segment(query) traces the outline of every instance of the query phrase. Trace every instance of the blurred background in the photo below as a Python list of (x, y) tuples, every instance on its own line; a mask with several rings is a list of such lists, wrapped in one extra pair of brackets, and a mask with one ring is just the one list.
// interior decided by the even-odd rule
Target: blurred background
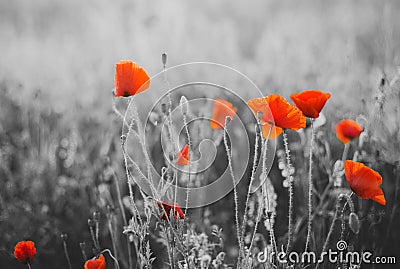
[[(289, 97), (290, 93), (312, 88), (330, 92), (332, 96), (326, 111), (332, 121), (342, 116), (354, 116), (360, 113), (368, 114), (368, 105), (373, 104), (379, 83), (384, 75), (389, 80), (396, 76), (400, 62), (400, 22), (398, 18), (400, 2), (395, 0), (377, 1), (321, 1), (317, 0), (289, 2), (276, 0), (230, 1), (226, 0), (182, 1), (125, 1), (90, 0), (86, 1), (15, 0), (0, 2), (0, 262), (12, 268), (24, 268), (10, 257), (15, 242), (24, 239), (34, 239), (40, 249), (36, 266), (66, 268), (60, 237), (61, 232), (68, 233), (74, 266), (82, 264), (78, 242), (91, 240), (86, 220), (107, 202), (98, 199), (102, 188), (91, 189), (95, 185), (108, 184), (103, 176), (105, 155), (111, 158), (114, 169), (123, 176), (122, 158), (118, 146), (121, 124), (111, 108), (115, 63), (123, 59), (131, 59), (143, 66), (151, 76), (162, 70), (161, 53), (168, 52), (168, 66), (195, 61), (207, 61), (225, 64), (246, 74), (266, 94), (274, 92)], [(385, 149), (398, 144), (397, 129), (388, 123), (388, 136)], [(398, 157), (394, 151), (386, 152), (390, 164), (398, 164)], [(394, 109), (398, 105), (388, 98), (388, 107)], [(396, 121), (396, 117), (387, 114), (389, 121)], [(240, 95), (246, 98), (246, 88)], [(334, 130), (328, 123), (327, 131)], [(336, 139), (332, 145), (340, 145)], [(110, 244), (105, 238), (104, 245)]]

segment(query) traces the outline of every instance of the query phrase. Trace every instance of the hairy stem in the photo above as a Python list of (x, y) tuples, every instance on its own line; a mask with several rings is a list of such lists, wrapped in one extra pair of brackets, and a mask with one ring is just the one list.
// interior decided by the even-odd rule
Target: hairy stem
[[(250, 197), (251, 187), (253, 183), (254, 180), (257, 167), (258, 149), (259, 138), (260, 136), (259, 132), (256, 131), (255, 145), (254, 150), (253, 164), (252, 167), (250, 180), (247, 194), (246, 198), (245, 207), (244, 216), (241, 229), (241, 233), (244, 234), (247, 220), (248, 209), (248, 205)], [(241, 239), (244, 240), (244, 239), (245, 238)]]
[(292, 167), (290, 156), (290, 153), (286, 131), (283, 131), (283, 140), (285, 149), (287, 165), (288, 172), (287, 174), (287, 178), (289, 186), (289, 198), (288, 219), (288, 239), (286, 249), (286, 253), (289, 253), (291, 247), (293, 232), (293, 180), (293, 176), (291, 175)]
[[(328, 234), (323, 246), (321, 253), (322, 256), (322, 253), (326, 252), (326, 250), (330, 241), (331, 235), (332, 237), (333, 232), (336, 222), (338, 219), (338, 215), (340, 208), (340, 203), (343, 198), (345, 198), (345, 196), (346, 195), (342, 194), (338, 196), (338, 197), (336, 205), (336, 208)], [(321, 262), (321, 259), (318, 259), (318, 262), (315, 268), (316, 269), (318, 269)]]
[(310, 144), (309, 159), (309, 163), (308, 184), (308, 217), (307, 234), (305, 246), (305, 252), (307, 252), (311, 237), (312, 221), (312, 193), (313, 189), (312, 176), (312, 164), (313, 160), (312, 159), (313, 149), (314, 135), (315, 137), (313, 119), (311, 119), (311, 137)]
[(235, 206), (235, 215), (236, 229), (239, 246), (238, 265), (239, 266), (241, 260), (243, 249), (241, 235), (240, 226), (239, 228), (238, 203), (238, 197), (236, 185), (236, 180), (234, 174), (232, 163), (232, 155), (231, 150), (228, 145), (227, 133), (226, 126), (226, 122), (225, 125), (223, 136), (224, 144), (228, 160), (228, 163), (229, 169), (233, 183), (234, 200)]
[[(68, 266), (69, 269), (72, 269), (72, 267), (68, 251), (67, 246), (67, 245), (66, 241), (63, 241), (63, 247), (65, 256), (67, 260)], [(29, 263), (27, 263), (29, 268), (30, 268), (30, 267)]]

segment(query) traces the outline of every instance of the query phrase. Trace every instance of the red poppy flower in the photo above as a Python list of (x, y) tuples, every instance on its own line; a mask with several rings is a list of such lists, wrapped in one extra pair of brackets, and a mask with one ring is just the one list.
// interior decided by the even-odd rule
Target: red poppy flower
[(33, 259), (36, 253), (36, 249), (34, 245), (34, 242), (30, 241), (20, 241), (22, 242), (18, 242), (14, 249), (14, 255), (16, 259), (18, 259), (21, 263), (25, 264), (30, 263)]
[(363, 130), (363, 128), (356, 122), (352, 120), (341, 120), (336, 126), (336, 135), (340, 141), (341, 140), (345, 145), (353, 139), (356, 138), (360, 135)]
[(292, 93), (291, 98), (296, 105), (303, 113), (306, 117), (313, 118), (318, 118), (320, 113), (328, 99), (332, 96), (328, 93), (324, 93), (318, 90), (308, 90), (300, 93), (293, 94)]
[(177, 165), (182, 165), (180, 166), (188, 165), (189, 163), (189, 146), (186, 144), (180, 151), (178, 154), (177, 161), (176, 160)]
[(150, 84), (149, 76), (143, 68), (137, 64), (131, 61), (121, 61), (116, 64), (116, 71), (114, 81), (115, 91), (114, 93), (116, 97), (126, 97), (134, 95), (144, 91), (149, 88)]
[(381, 175), (377, 172), (368, 167), (361, 163), (347, 160), (344, 165), (345, 171), (345, 175), (348, 183), (351, 189), (360, 197), (364, 199), (371, 199), (385, 206), (386, 202), (382, 189), (379, 187), (382, 183), (382, 179)]
[(262, 112), (262, 116), (261, 123), (263, 124), (262, 129), (264, 137), (267, 137), (269, 130), (272, 124), (271, 133), (269, 139), (273, 139), (277, 137), (282, 133), (283, 129), (287, 129), (298, 130), (306, 126), (306, 118), (300, 110), (296, 107), (287, 102), (285, 98), (275, 94), (273, 94), (263, 98), (256, 98), (252, 99), (247, 102), (248, 105), (256, 117), (258, 111)]
[(84, 269), (106, 269), (106, 262), (104, 257), (101, 253), (100, 256), (98, 258), (94, 258), (86, 261), (84, 265)]
[(225, 100), (219, 99), (215, 99), (214, 101), (212, 118), (210, 122), (210, 124), (211, 128), (216, 129), (221, 129), (224, 127), (226, 118), (228, 115), (233, 120), (237, 110), (231, 103)]
[(164, 209), (167, 213), (169, 213), (171, 209), (171, 206), (165, 201), (161, 201), (163, 202), (157, 202), (157, 204), (160, 209)]
[(160, 209), (164, 208), (164, 210), (161, 216), (161, 217), (163, 220), (167, 220), (171, 214), (171, 209), (173, 212), (174, 219), (184, 219), (185, 217), (183, 212), (179, 205), (179, 204), (175, 203), (177, 204), (172, 203), (168, 204), (164, 201), (162, 202), (157, 202), (157, 204)]

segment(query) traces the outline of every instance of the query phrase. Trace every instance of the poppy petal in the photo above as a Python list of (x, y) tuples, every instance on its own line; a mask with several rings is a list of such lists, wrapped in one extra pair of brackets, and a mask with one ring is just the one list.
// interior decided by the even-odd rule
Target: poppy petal
[[(247, 103), (255, 116), (258, 112), (262, 112), (261, 124), (273, 124), (277, 127), (283, 129), (287, 129), (298, 130), (306, 127), (306, 118), (300, 110), (296, 107), (287, 102), (285, 98), (275, 94), (273, 94), (263, 98), (255, 98), (248, 101)], [(276, 134), (281, 133), (278, 128)]]
[(213, 112), (212, 117), (210, 123), (211, 128), (216, 129), (221, 129), (224, 127), (226, 118), (228, 116), (230, 116), (232, 120), (233, 120), (237, 111), (237, 109), (228, 101), (220, 99), (215, 99), (213, 105)]
[(364, 199), (371, 199), (381, 204), (386, 204), (386, 201), (384, 197), (384, 194), (380, 186), (382, 183), (382, 178), (380, 174), (370, 168), (359, 162), (355, 162), (350, 160), (347, 160), (344, 165), (345, 171), (345, 175), (348, 183), (351, 189), (360, 197)]
[(189, 146), (187, 145), (185, 145), (180, 151), (178, 154), (176, 164), (181, 166), (188, 165), (189, 163)]
[(386, 200), (383, 194), (381, 195), (374, 196), (372, 199), (371, 197), (371, 199), (377, 202), (382, 205), (386, 205)]
[[(276, 126), (272, 126), (271, 132), (268, 139), (271, 140), (272, 140), (280, 136), (283, 131), (283, 129), (279, 127)], [(267, 139), (268, 133), (270, 131), (271, 125), (267, 123), (262, 126), (263, 137)]]
[(121, 61), (116, 64), (116, 71), (114, 80), (115, 92), (115, 97), (126, 97), (134, 95), (144, 91), (149, 88), (150, 84), (150, 79), (148, 75), (144, 69), (136, 63), (131, 61)]
[(103, 254), (100, 254), (100, 256), (98, 258), (87, 260), (84, 265), (84, 269), (106, 269), (106, 262), (104, 257)]

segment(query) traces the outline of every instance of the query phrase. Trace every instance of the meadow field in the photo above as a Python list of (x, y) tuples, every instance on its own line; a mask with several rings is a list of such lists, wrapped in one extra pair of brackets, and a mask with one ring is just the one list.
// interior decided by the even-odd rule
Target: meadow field
[[(400, 261), (399, 203), (400, 179), (400, 26), (398, 1), (262, 1), (163, 1), (125, 0), (113, 2), (103, 0), (87, 1), (14, 0), (0, 3), (0, 268), (130, 268), (398, 268)], [(341, 252), (372, 253), (372, 257), (386, 257), (386, 263), (344, 262), (283, 262), (271, 254), (310, 251), (320, 254), (329, 249)], [(116, 65), (122, 60), (134, 61), (142, 67), (151, 78), (144, 92), (118, 95)], [(267, 113), (275, 113), (273, 102), (261, 115), (250, 101), (264, 96), (284, 97), (289, 103), (280, 103), (276, 113), (291, 109), (301, 113), (301, 127), (285, 125), (274, 114), (270, 123)], [(292, 95), (312, 88), (330, 95), (315, 117), (306, 113)], [(349, 164), (362, 163), (362, 179), (381, 176), (384, 197), (377, 198), (363, 183), (352, 185)], [(14, 249), (17, 243), (25, 240), (34, 241), (36, 252), (33, 259), (27, 263), (16, 259)], [(343, 120), (352, 120), (360, 130), (355, 134), (341, 134), (337, 124)], [(195, 192), (221, 178), (229, 178), (222, 191)], [(268, 125), (285, 129), (281, 135), (268, 132)], [(272, 259), (263, 262), (260, 253)], [(341, 250), (338, 241), (347, 244)]]

